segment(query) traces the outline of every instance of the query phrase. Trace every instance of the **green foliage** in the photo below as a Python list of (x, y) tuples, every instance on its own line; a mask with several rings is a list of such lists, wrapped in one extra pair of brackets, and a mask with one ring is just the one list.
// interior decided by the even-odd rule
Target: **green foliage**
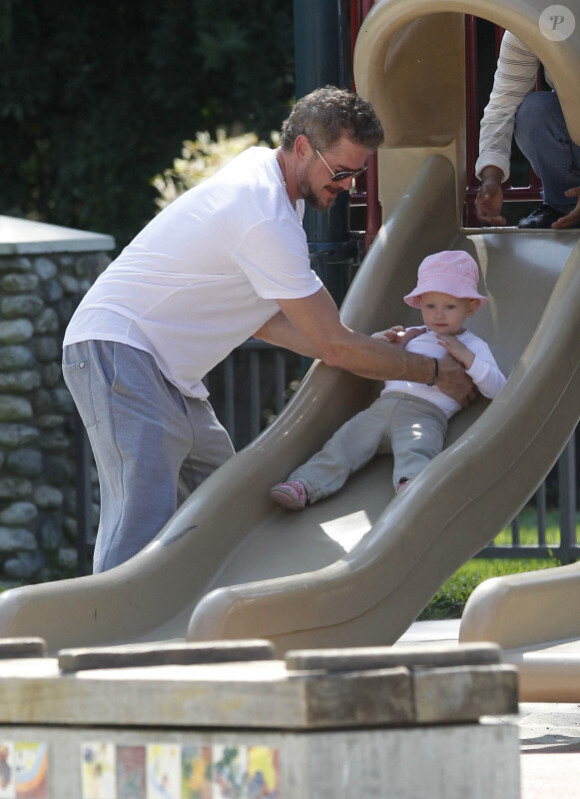
[(155, 195), (150, 178), (161, 171), (180, 150), (181, 144), (198, 130), (208, 130), (213, 136), (218, 127), (255, 130), (261, 138), (279, 127), (288, 110), (293, 92), (293, 43), (292, 0), (221, 0), (218, 6), (208, 0), (143, 0), (139, 3), (102, 0), (63, 0), (56, 4), (27, 0), (0, 0), (0, 171), (2, 175), (0, 213), (26, 216), (61, 225), (112, 233), (122, 247), (150, 217)]
[[(557, 559), (495, 559), (475, 558), (462, 566), (440, 589), (418, 618), (422, 620), (431, 619), (460, 618), (465, 604), (473, 590), (484, 580), (492, 577), (552, 567), (560, 565)], [(519, 517), (520, 526), (519, 535), (521, 546), (538, 546), (537, 519), (535, 509), (527, 506)], [(557, 511), (549, 511), (546, 516), (546, 544), (558, 545), (560, 541), (559, 515)], [(511, 528), (507, 527), (499, 533), (494, 540), (494, 545), (510, 547), (511, 542)], [(580, 533), (580, 513), (577, 518), (577, 538)]]
[[(527, 510), (520, 516), (520, 524), (519, 537), (521, 545), (528, 546), (532, 546), (537, 545), (538, 541), (535, 514), (533, 510)], [(556, 511), (551, 511), (546, 514), (546, 520), (545, 539), (547, 545), (558, 545), (560, 541), (560, 528), (559, 513)], [(494, 540), (494, 545), (501, 546), (510, 546), (512, 539), (511, 529), (508, 527), (501, 531)], [(580, 514), (577, 520), (577, 529), (580, 533)]]
[(433, 620), (461, 618), (466, 602), (473, 591), (480, 583), (489, 578), (499, 576), (552, 567), (560, 565), (557, 560), (534, 559), (480, 559), (472, 560), (465, 564), (446, 582), (419, 616), (419, 620)]
[[(215, 142), (207, 131), (198, 133), (196, 139), (183, 142), (181, 158), (174, 159), (172, 168), (164, 169), (163, 173), (154, 177), (152, 183), (161, 196), (155, 201), (159, 208), (163, 208), (169, 204), (178, 196), (214, 174), (245, 149), (255, 145), (269, 146), (263, 142), (259, 142), (258, 137), (254, 132), (228, 137), (224, 129), (218, 129)], [(277, 144), (279, 133), (272, 133), (272, 140)]]

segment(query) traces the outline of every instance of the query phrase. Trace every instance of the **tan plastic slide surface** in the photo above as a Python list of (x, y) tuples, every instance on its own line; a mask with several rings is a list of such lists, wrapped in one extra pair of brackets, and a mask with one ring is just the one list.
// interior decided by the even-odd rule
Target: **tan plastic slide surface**
[(522, 701), (539, 702), (580, 702), (580, 624), (578, 613), (580, 598), (580, 562), (566, 566), (490, 579), (478, 586), (469, 598), (460, 624), (459, 641), (494, 641), (504, 648), (504, 660), (518, 665), (520, 676), (520, 697)]
[[(572, 139), (580, 145), (580, 101), (577, 89), (580, 78), (580, 29), (575, 5), (553, 6), (542, 0), (500, 2), (475, 0), (377, 0), (365, 20), (356, 44), (355, 67), (358, 88), (376, 107), (387, 132), (387, 147), (379, 153), (380, 193), (383, 209), (392, 209), (429, 152), (446, 155), (455, 166), (460, 216), (465, 178), (465, 92), (461, 84), (463, 73), (463, 13), (480, 16), (516, 34), (538, 57), (550, 74), (559, 97)], [(580, 627), (577, 610), (580, 593), (580, 568), (578, 564), (544, 572), (500, 578), (483, 583), (471, 596), (460, 625), (461, 641), (492, 640), (506, 648), (506, 658), (519, 665), (521, 698), (531, 701), (580, 701)], [(570, 307), (571, 318), (579, 312)], [(576, 414), (580, 413), (580, 403), (577, 398)]]
[(574, 428), (578, 418), (578, 337), (580, 333), (580, 249), (578, 233), (460, 232), (455, 223), (455, 177), (450, 163), (439, 155), (430, 159), (379, 235), (350, 290), (342, 312), (347, 325), (369, 332), (395, 323), (410, 324), (419, 320), (400, 298), (413, 287), (419, 262), (427, 253), (446, 248), (466, 248), (478, 259), (489, 304), (473, 318), (472, 330), (488, 340), (509, 380), (502, 394), (489, 407), (483, 399), (451, 420), (448, 448), (424, 470), (407, 492), (393, 500), (390, 456), (381, 456), (352, 478), (340, 493), (300, 513), (285, 511), (269, 501), (268, 488), (317, 449), (335, 428), (374, 396), (378, 386), (317, 362), (286, 409), (264, 434), (210, 477), (177, 512), (152, 544), (128, 563), (99, 575), (11, 590), (0, 596), (0, 636), (42, 636), (51, 649), (152, 640), (270, 638), (280, 654), (289, 648), (386, 644), (396, 641), (448, 576), (484, 546), (513, 515), (545, 476)]

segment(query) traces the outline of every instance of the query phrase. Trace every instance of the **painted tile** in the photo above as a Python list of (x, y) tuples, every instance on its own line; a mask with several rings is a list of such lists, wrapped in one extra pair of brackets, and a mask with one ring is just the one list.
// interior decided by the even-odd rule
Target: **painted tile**
[(16, 795), (17, 799), (47, 799), (48, 748), (46, 742), (15, 742)]
[(0, 799), (15, 799), (16, 795), (15, 768), (15, 760), (14, 743), (9, 741), (2, 741), (0, 744)]
[(280, 799), (279, 776), (279, 749), (263, 746), (250, 746), (248, 752), (248, 799)]
[(116, 745), (116, 765), (117, 799), (146, 799), (146, 747), (142, 745), (130, 746), (126, 745)]
[(177, 744), (148, 744), (147, 749), (147, 782), (146, 799), (181, 799), (181, 747)]
[(116, 788), (115, 745), (111, 743), (93, 742), (81, 743), (81, 767), (82, 799), (117, 799)]
[(247, 746), (230, 747), (219, 745), (213, 745), (212, 790), (212, 799), (247, 799)]
[(211, 746), (186, 745), (182, 747), (182, 799), (212, 799), (212, 750)]

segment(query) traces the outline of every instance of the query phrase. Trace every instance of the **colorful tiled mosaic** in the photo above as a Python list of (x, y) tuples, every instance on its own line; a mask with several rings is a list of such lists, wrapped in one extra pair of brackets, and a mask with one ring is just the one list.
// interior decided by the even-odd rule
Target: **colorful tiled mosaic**
[(99, 742), (86, 742), (81, 745), (82, 799), (280, 799), (278, 750), (263, 746), (189, 745), (158, 743), (130, 746)]

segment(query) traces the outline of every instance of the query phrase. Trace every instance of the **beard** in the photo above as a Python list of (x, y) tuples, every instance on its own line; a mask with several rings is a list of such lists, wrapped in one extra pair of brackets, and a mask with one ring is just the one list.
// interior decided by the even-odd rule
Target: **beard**
[[(301, 196), (309, 206), (318, 211), (326, 211), (333, 205), (337, 195), (339, 192), (332, 191), (332, 196), (323, 198), (316, 193), (306, 175), (304, 175), (298, 178), (297, 185)], [(324, 188), (328, 190), (328, 186)]]

